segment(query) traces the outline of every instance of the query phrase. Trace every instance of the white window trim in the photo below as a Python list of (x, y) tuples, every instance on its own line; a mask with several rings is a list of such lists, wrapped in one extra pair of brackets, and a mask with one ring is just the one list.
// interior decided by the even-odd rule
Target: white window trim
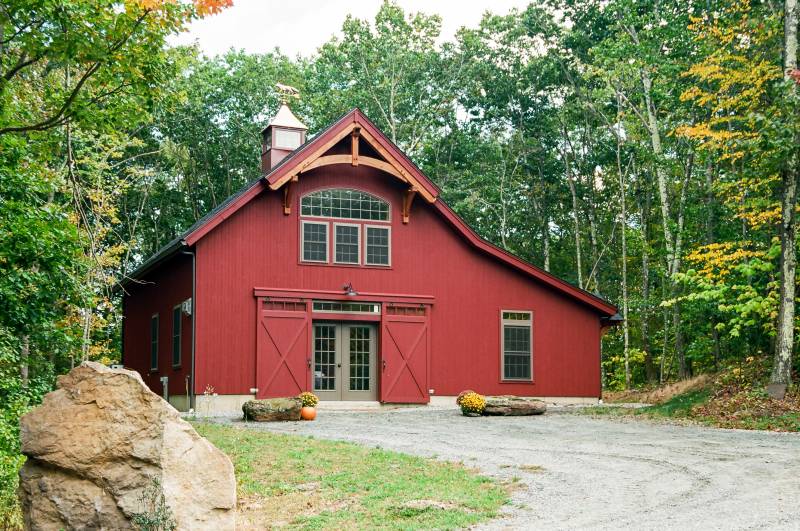
[[(333, 244), (333, 250), (332, 257), (333, 263), (343, 265), (361, 265), (362, 261), (362, 225), (358, 223), (353, 223), (333, 222), (333, 232), (331, 236)], [(357, 261), (353, 262), (341, 262), (337, 260), (337, 246), (338, 244), (336, 234), (336, 228), (340, 226), (357, 227), (357, 254), (358, 252)]]
[[(300, 237), (301, 242), (300, 249), (300, 258), (302, 262), (311, 263), (330, 263), (330, 237), (331, 239), (330, 223), (321, 221), (311, 221), (301, 220), (301, 232)], [(326, 239), (325, 243), (326, 255), (326, 260), (313, 260), (305, 258), (305, 231), (304, 229), (306, 224), (324, 225), (326, 228)]]
[[(533, 382), (534, 378), (533, 365), (533, 312), (529, 310), (500, 309), (500, 371), (501, 381), (506, 382)], [(505, 335), (504, 331), (506, 325), (521, 327), (526, 325), (529, 329), (530, 347), (529, 357), (530, 356), (530, 378), (505, 378)], [(504, 313), (508, 312), (528, 314), (528, 320), (520, 320), (504, 319)]]
[[(391, 267), (392, 263), (392, 226), (386, 225), (364, 224), (364, 235), (363, 239), (364, 251), (364, 265), (367, 265), (377, 267)], [(368, 262), (368, 239), (367, 232), (369, 227), (374, 228), (387, 230), (388, 234), (387, 238), (388, 240), (388, 264), (372, 263)]]
[[(172, 319), (172, 329), (170, 350), (172, 367), (175, 368), (181, 367), (182, 363), (182, 349), (183, 329), (183, 325), (182, 321), (183, 317), (182, 308), (182, 304), (179, 303), (172, 308), (171, 321)], [(178, 346), (178, 362), (175, 363), (174, 343), (176, 334), (175, 333), (175, 310), (178, 310), (179, 315)]]
[[(149, 340), (150, 348), (149, 352), (150, 356), (150, 371), (158, 371), (158, 364), (160, 352), (159, 353), (160, 333), (160, 320), (159, 313), (155, 313), (151, 315), (149, 323), (150, 329)], [(153, 336), (153, 319), (156, 319), (156, 327), (155, 342)], [(155, 347), (156, 354), (155, 359), (156, 363), (153, 367), (153, 345), (155, 343)]]
[[(363, 224), (367, 223), (372, 224), (390, 224), (392, 221), (392, 203), (379, 195), (356, 188), (329, 187), (311, 191), (300, 197), (298, 211), (302, 218), (322, 219), (333, 220), (349, 220)], [(331, 190), (344, 190), (362, 193), (381, 201), (387, 205), (387, 220), (374, 220), (357, 218), (334, 216), (327, 216), (308, 214), (303, 214), (302, 211), (303, 204), (302, 203), (303, 199), (316, 193)]]

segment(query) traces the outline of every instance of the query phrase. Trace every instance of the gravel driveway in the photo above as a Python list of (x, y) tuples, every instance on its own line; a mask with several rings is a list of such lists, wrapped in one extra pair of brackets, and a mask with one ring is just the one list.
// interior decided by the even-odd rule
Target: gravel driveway
[(502, 518), (486, 524), (480, 529), (800, 529), (800, 435), (726, 430), (591, 418), (569, 413), (552, 412), (540, 417), (502, 417), (466, 418), (453, 409), (411, 408), (372, 412), (319, 411), (318, 421), (299, 423), (247, 424), (256, 429), (351, 441), (419, 455), (464, 462), (492, 476), (507, 480), (517, 478), (520, 488), (515, 490)]

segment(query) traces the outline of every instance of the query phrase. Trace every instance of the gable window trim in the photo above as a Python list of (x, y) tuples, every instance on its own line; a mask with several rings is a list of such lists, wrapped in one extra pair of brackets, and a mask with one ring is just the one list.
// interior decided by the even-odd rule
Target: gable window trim
[(182, 311), (182, 304), (180, 303), (172, 307), (172, 342), (171, 346), (172, 350), (172, 367), (176, 369), (180, 368), (182, 363), (182, 320), (183, 316)]
[[(500, 327), (499, 331), (500, 347), (500, 383), (534, 383), (533, 362), (533, 310), (505, 309), (500, 309)], [(507, 327), (522, 328), (527, 328), (528, 332), (528, 377), (506, 377), (506, 343), (505, 339)], [(519, 355), (519, 352), (514, 352), (513, 355)]]
[[(392, 227), (389, 225), (378, 225), (370, 223), (371, 224), (364, 224), (364, 264), (372, 267), (387, 268), (391, 268), (392, 264)], [(376, 229), (385, 230), (387, 234), (387, 263), (377, 263), (369, 261), (369, 240), (368, 236), (370, 228)]]
[[(332, 260), (334, 264), (341, 265), (362, 265), (362, 224), (356, 223), (338, 222), (333, 222), (333, 229), (331, 237), (333, 241), (333, 247)], [(340, 227), (352, 227), (356, 228), (356, 250), (357, 256), (356, 261), (340, 261), (338, 258), (338, 249), (339, 245), (337, 229)]]
[(158, 372), (159, 342), (160, 321), (158, 312), (151, 315), (150, 322), (150, 372)]
[[(330, 232), (330, 223), (326, 221), (317, 221), (301, 220), (300, 231), (300, 238), (301, 242), (300, 249), (300, 254), (301, 262), (308, 263), (326, 264), (330, 263), (330, 240), (331, 236)], [(305, 229), (306, 225), (320, 225), (325, 227), (325, 260), (318, 260), (306, 258), (306, 244)]]

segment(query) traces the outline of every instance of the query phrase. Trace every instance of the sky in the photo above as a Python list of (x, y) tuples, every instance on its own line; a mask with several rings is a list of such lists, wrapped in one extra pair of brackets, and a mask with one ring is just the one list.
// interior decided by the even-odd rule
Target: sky
[[(338, 34), (347, 14), (351, 13), (362, 19), (374, 20), (382, 0), (234, 0), (234, 5), (221, 13), (193, 23), (188, 31), (171, 40), (175, 44), (190, 44), (196, 42), (206, 55), (211, 56), (223, 53), (231, 48), (242, 49), (252, 53), (267, 52), (279, 47), (282, 52), (290, 56), (310, 56), (334, 34)], [(407, 13), (420, 11), (430, 14), (439, 14), (442, 18), (442, 40), (450, 39), (461, 26), (476, 27), (487, 10), (504, 15), (513, 8), (524, 9), (531, 0), (395, 0)]]

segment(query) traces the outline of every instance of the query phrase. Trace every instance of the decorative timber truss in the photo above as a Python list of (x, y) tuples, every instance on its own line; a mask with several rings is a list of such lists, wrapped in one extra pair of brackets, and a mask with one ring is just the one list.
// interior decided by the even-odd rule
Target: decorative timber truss
[[(407, 170), (399, 161), (372, 133), (357, 122), (351, 122), (340, 131), (324, 141), (300, 162), (273, 182), (268, 183), (271, 190), (283, 189), (283, 206), (284, 214), (289, 215), (294, 197), (294, 185), (303, 174), (324, 166), (344, 164), (356, 167), (360, 165), (372, 167), (384, 172), (407, 184), (402, 196), (401, 209), (403, 223), (409, 223), (411, 208), (415, 197), (418, 193), (427, 202), (434, 203), (437, 198), (413, 173)], [(349, 153), (328, 154), (338, 143), (350, 136)], [(359, 154), (359, 146), (362, 138), (381, 158)]]

